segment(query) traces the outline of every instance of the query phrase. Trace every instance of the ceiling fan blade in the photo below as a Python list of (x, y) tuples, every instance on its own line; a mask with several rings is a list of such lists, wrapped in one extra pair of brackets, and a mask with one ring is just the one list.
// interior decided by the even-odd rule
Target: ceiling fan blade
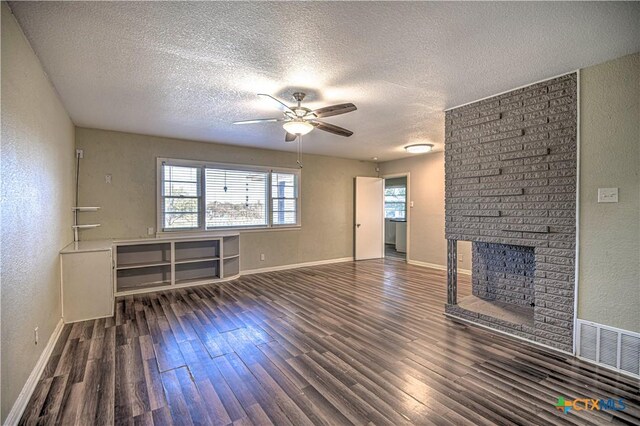
[(342, 136), (349, 137), (354, 133), (351, 131), (335, 125), (323, 122), (317, 121), (311, 121), (309, 122), (318, 129), (322, 130)]
[(270, 118), (266, 119), (258, 119), (248, 120), (236, 121), (232, 123), (234, 124), (251, 124), (258, 123), (273, 122), (277, 122), (286, 121), (282, 118)]
[(274, 106), (280, 110), (284, 112), (288, 112), (294, 115), (295, 115), (295, 112), (288, 106), (281, 101), (274, 97), (270, 95), (266, 94), (258, 94), (258, 96), (262, 97), (262, 99), (268, 100)]
[(296, 140), (297, 136), (296, 134), (292, 134), (287, 132), (285, 134), (285, 142), (292, 142)]
[(352, 103), (345, 103), (343, 104), (334, 105), (322, 108), (312, 111), (314, 115), (320, 118), (322, 117), (326, 117), (338, 115), (350, 112), (357, 110), (356, 106)]

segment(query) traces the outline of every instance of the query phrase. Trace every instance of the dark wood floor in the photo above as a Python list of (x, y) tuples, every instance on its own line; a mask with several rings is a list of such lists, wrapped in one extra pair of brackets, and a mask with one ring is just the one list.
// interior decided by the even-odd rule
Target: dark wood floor
[(399, 252), (395, 250), (395, 245), (391, 244), (385, 244), (385, 257), (389, 260), (395, 260), (406, 261), (406, 253)]
[[(118, 299), (116, 318), (67, 325), (23, 416), (23, 424), (240, 424), (327, 424), (429, 424), (448, 425), (519, 424), (599, 424), (611, 422), (638, 424), (640, 413), (638, 382), (565, 356), (551, 355), (533, 347), (446, 319), (442, 314), (445, 300), (445, 272), (412, 266), (398, 261), (363, 261), (247, 276), (233, 282)], [(619, 412), (573, 410), (564, 415), (553, 406), (559, 398), (624, 398), (627, 409)], [(469, 292), (468, 282), (460, 284), (462, 295)]]

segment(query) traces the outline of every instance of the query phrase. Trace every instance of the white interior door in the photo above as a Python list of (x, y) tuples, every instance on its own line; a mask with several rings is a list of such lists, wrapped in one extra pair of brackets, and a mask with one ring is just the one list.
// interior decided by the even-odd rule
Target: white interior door
[(355, 177), (355, 259), (358, 260), (382, 258), (384, 251), (384, 180), (381, 178), (365, 177)]

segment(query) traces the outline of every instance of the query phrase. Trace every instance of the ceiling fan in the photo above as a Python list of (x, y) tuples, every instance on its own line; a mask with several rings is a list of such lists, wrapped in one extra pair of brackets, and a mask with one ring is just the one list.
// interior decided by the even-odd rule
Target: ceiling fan
[(306, 134), (315, 128), (342, 136), (349, 137), (353, 132), (338, 126), (318, 120), (318, 118), (323, 118), (342, 114), (354, 111), (358, 108), (352, 103), (346, 103), (320, 108), (313, 111), (300, 105), (307, 94), (300, 92), (294, 92), (293, 97), (297, 102), (296, 106), (289, 107), (283, 102), (272, 96), (265, 94), (257, 94), (262, 98), (268, 100), (275, 106), (282, 111), (284, 116), (281, 118), (274, 118), (247, 120), (234, 122), (233, 124), (249, 124), (271, 122), (284, 122), (283, 127), (286, 131), (285, 142), (293, 142), (298, 136)]

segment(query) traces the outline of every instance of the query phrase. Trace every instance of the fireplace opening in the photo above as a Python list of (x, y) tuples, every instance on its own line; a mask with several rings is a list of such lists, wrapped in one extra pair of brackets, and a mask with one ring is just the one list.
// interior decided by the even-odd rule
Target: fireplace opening
[(534, 284), (536, 265), (534, 247), (494, 243), (472, 242), (472, 295), (459, 300), (458, 307), (485, 317), (513, 324), (533, 327), (535, 299)]
[(535, 256), (533, 247), (491, 243), (474, 242), (472, 246), (472, 294), (486, 300), (493, 300), (515, 305), (533, 307), (535, 303), (534, 287), (535, 267)]

